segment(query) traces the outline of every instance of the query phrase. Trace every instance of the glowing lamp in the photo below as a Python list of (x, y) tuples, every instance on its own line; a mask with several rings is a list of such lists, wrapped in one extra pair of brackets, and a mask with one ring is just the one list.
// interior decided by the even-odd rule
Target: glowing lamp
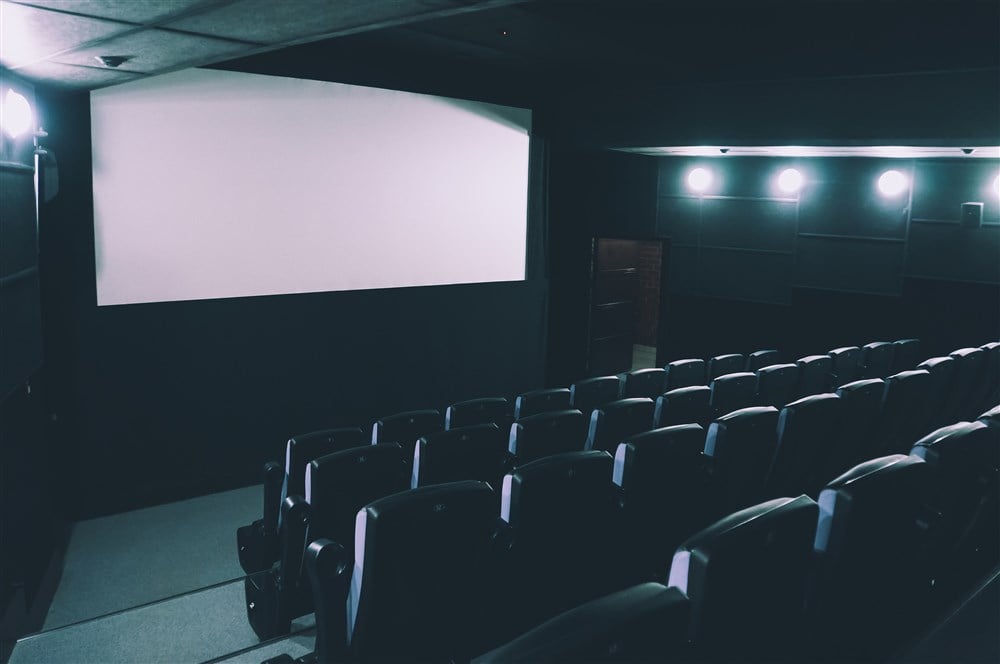
[(902, 173), (896, 170), (888, 170), (879, 177), (878, 184), (878, 189), (884, 196), (891, 197), (899, 195), (907, 189), (908, 183), (906, 176)]
[(9, 88), (0, 107), (0, 125), (11, 138), (16, 138), (32, 127), (32, 112), (26, 97)]
[(699, 167), (690, 171), (687, 178), (687, 183), (690, 189), (697, 192), (703, 192), (708, 189), (712, 181), (712, 173), (707, 169)]
[(799, 191), (804, 183), (804, 179), (801, 173), (797, 169), (789, 168), (784, 170), (779, 174), (777, 182), (779, 188), (782, 192), (790, 194)]

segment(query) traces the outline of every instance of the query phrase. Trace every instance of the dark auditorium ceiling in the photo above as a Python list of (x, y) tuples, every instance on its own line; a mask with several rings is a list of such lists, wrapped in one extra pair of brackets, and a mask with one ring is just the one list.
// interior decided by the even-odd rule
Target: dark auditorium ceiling
[[(259, 59), (286, 47), (321, 67), (337, 58), (351, 58), (383, 67), (418, 62), (446, 69), (454, 76), (479, 77), (521, 89), (524, 94), (558, 94), (560, 90), (592, 89), (604, 95), (615, 90), (699, 80), (750, 80), (995, 68), (1000, 64), (1000, 2), (994, 0), (274, 0), (3, 0), (0, 4), (0, 64), (35, 82), (78, 89), (93, 89), (183, 68), (217, 64), (236, 59)], [(104, 54), (129, 58), (117, 68), (104, 67), (95, 58)]]

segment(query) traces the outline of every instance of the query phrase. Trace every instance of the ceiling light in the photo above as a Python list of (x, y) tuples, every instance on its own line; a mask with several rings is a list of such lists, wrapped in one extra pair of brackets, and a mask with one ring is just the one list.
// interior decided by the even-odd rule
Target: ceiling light
[(712, 173), (707, 169), (699, 167), (690, 171), (687, 178), (687, 183), (690, 189), (697, 192), (703, 192), (707, 190), (711, 183), (712, 179)]
[(782, 192), (791, 194), (797, 192), (803, 186), (804, 179), (801, 173), (797, 169), (789, 168), (782, 171), (779, 175), (777, 181), (778, 187)]
[(0, 105), (0, 125), (10, 137), (15, 138), (31, 128), (33, 119), (30, 105), (26, 97), (9, 88)]
[(103, 55), (93, 56), (103, 66), (109, 68), (116, 68), (120, 66), (130, 59), (128, 56)]
[(878, 184), (879, 191), (886, 196), (895, 196), (900, 194), (907, 189), (908, 183), (906, 176), (898, 170), (887, 170), (879, 177)]

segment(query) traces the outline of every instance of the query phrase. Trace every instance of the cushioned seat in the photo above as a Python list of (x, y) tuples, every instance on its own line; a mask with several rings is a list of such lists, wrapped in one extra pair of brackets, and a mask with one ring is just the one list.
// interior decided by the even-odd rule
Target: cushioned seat
[(929, 426), (936, 427), (951, 423), (946, 421), (945, 405), (948, 399), (958, 362), (950, 356), (928, 358), (915, 368), (925, 370), (930, 374), (928, 393), (929, 391), (928, 414)]
[(517, 420), (541, 413), (569, 409), (571, 394), (569, 388), (553, 388), (532, 391), (524, 393), (516, 397), (514, 409), (514, 419)]
[(874, 437), (881, 413), (882, 398), (886, 383), (881, 379), (863, 379), (840, 386), (835, 392), (841, 399), (842, 418), (837, 445), (842, 450), (846, 465), (839, 471), (846, 470), (856, 464), (876, 456)]
[(996, 405), (983, 413), (979, 416), (978, 420), (991, 427), (992, 428), (1000, 428), (1000, 405)]
[(777, 426), (779, 411), (771, 406), (742, 408), (722, 416), (710, 424), (704, 443), (704, 454), (710, 462), (710, 469), (713, 479), (719, 511), (723, 514), (747, 507), (762, 500), (765, 480), (777, 447)]
[(956, 360), (956, 367), (951, 389), (944, 406), (945, 415), (944, 422), (949, 423), (974, 417), (981, 411), (980, 405), (975, 402), (975, 396), (980, 386), (986, 372), (987, 356), (986, 352), (979, 348), (963, 348), (952, 352), (950, 356)]
[(506, 398), (498, 397), (482, 398), (458, 402), (448, 406), (445, 412), (445, 430), (482, 424), (495, 424), (503, 431), (508, 430), (512, 420), (512, 411), (510, 402)]
[(780, 360), (779, 358), (780, 354), (778, 350), (760, 350), (749, 354), (746, 359), (746, 365), (743, 370), (750, 372), (755, 372), (760, 369), (766, 367), (779, 364)]
[(619, 398), (620, 382), (618, 376), (602, 376), (578, 381), (570, 386), (570, 401), (571, 407), (580, 411), (587, 417), (595, 409)]
[(799, 368), (796, 364), (775, 364), (756, 371), (757, 380), (756, 387), (757, 399), (759, 404), (780, 407), (798, 398)]
[(623, 399), (607, 404), (593, 412), (590, 420), (585, 448), (587, 450), (601, 450), (613, 452), (619, 443), (627, 437), (639, 433), (651, 430), (653, 426), (654, 402), (648, 398)]
[(893, 360), (894, 346), (891, 342), (873, 342), (862, 346), (860, 362), (862, 378), (884, 378), (891, 373)]
[(664, 391), (665, 377), (665, 371), (661, 368), (646, 368), (631, 371), (621, 374), (620, 398), (636, 398), (640, 397), (655, 398)]
[(398, 442), (409, 451), (418, 438), (428, 433), (442, 430), (444, 422), (438, 410), (427, 410), (407, 411), (383, 418), (375, 422), (372, 431), (372, 443)]
[(738, 409), (756, 405), (756, 375), (748, 372), (741, 372), (723, 375), (713, 379), (710, 387), (711, 391), (709, 401), (711, 418), (714, 419)]
[(980, 347), (986, 354), (986, 366), (985, 371), (986, 375), (983, 383), (986, 389), (982, 401), (980, 405), (980, 409), (985, 409), (1000, 402), (1000, 342), (995, 341), (983, 345)]
[(891, 373), (897, 373), (903, 371), (914, 369), (920, 361), (920, 339), (911, 338), (898, 340), (893, 343), (893, 359), (891, 367)]
[(927, 433), (931, 422), (931, 376), (926, 370), (910, 370), (886, 377), (882, 400), (881, 415), (874, 439), (876, 453), (884, 455), (907, 452), (918, 439)]
[(522, 465), (550, 455), (583, 450), (587, 439), (588, 419), (578, 410), (564, 410), (544, 413), (520, 419), (512, 425), (508, 439), (508, 451), (514, 458), (517, 465)]
[(741, 354), (725, 354), (711, 358), (708, 363), (706, 378), (710, 381), (720, 376), (728, 374), (743, 372), (746, 365), (746, 358)]
[(478, 480), (488, 483), (497, 490), (507, 469), (508, 432), (499, 429), (495, 423), (458, 428), (426, 435), (417, 440), (414, 450), (411, 477), (411, 488), (464, 480)]
[(843, 458), (843, 450), (837, 447), (838, 431), (842, 413), (840, 398), (835, 394), (826, 393), (803, 398), (787, 405), (780, 411), (777, 427), (777, 448), (765, 482), (766, 495), (773, 496), (803, 493), (815, 496), (823, 486), (839, 472), (839, 468), (848, 462)]
[(862, 353), (860, 348), (856, 346), (848, 346), (832, 349), (828, 354), (832, 361), (832, 370), (831, 385), (841, 385), (858, 380), (861, 376), (861, 359)]
[(654, 416), (653, 427), (657, 428), (690, 423), (705, 425), (711, 420), (709, 406), (711, 390), (709, 386), (692, 386), (671, 390), (657, 397), (654, 408)]
[(812, 355), (799, 359), (796, 363), (799, 369), (799, 383), (796, 398), (825, 393), (830, 390), (833, 373), (833, 360), (827, 355)]
[(664, 368), (665, 372), (665, 380), (664, 391), (669, 391), (683, 387), (705, 385), (707, 384), (707, 372), (705, 360), (700, 359), (684, 359), (668, 363)]

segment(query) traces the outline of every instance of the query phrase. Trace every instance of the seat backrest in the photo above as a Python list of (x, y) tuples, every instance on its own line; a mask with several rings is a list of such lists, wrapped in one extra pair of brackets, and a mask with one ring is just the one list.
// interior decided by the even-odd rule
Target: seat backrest
[(484, 649), (484, 627), (489, 622), (483, 614), (489, 549), (496, 522), (496, 496), (486, 483), (467, 481), (423, 487), (377, 500), (358, 512), (355, 529), (355, 561), (347, 605), (347, 626), (351, 659), (358, 661), (461, 661)]
[(569, 409), (571, 394), (569, 388), (552, 388), (530, 391), (517, 396), (515, 400), (514, 415), (515, 420), (545, 412)]
[(798, 397), (825, 393), (830, 390), (833, 373), (833, 360), (827, 355), (811, 355), (799, 359), (796, 363), (799, 369)]
[(711, 391), (708, 386), (700, 385), (671, 390), (657, 397), (654, 408), (654, 428), (690, 423), (705, 425), (710, 421), (710, 399)]
[(931, 395), (932, 382), (929, 372), (921, 369), (900, 372), (886, 378), (882, 401), (880, 421), (875, 437), (875, 449), (877, 453), (884, 455), (907, 452), (916, 440), (927, 433), (931, 420), (929, 408), (932, 402)]
[(645, 368), (631, 371), (621, 374), (620, 398), (635, 398), (640, 397), (655, 398), (663, 392), (665, 381), (665, 371), (661, 368)]
[(589, 425), (585, 450), (595, 450), (614, 451), (619, 443), (626, 437), (652, 429), (654, 402), (648, 398), (632, 398), (620, 400), (606, 404), (592, 413)]
[(571, 407), (580, 411), (589, 416), (590, 412), (603, 405), (619, 398), (620, 382), (618, 376), (600, 376), (579, 381), (570, 386), (570, 397)]
[(801, 496), (797, 498), (778, 498), (737, 512), (722, 519), (691, 537), (680, 546), (673, 558), (668, 584), (687, 594), (691, 603), (690, 636), (700, 654), (711, 660), (759, 661), (782, 660), (799, 651), (804, 599), (817, 517), (817, 506), (809, 497)]
[(873, 440), (881, 412), (882, 396), (885, 386), (883, 379), (863, 379), (845, 384), (837, 388), (836, 393), (841, 399), (842, 418), (838, 445), (842, 450), (849, 467), (875, 456), (875, 445)]
[(919, 361), (920, 349), (920, 340), (915, 338), (897, 340), (894, 342), (893, 357), (891, 372), (895, 373), (916, 368)]
[(741, 354), (732, 353), (716, 356), (710, 359), (708, 365), (708, 372), (706, 378), (712, 380), (723, 375), (743, 372), (746, 365), (746, 358)]
[(984, 377), (982, 383), (984, 387), (984, 392), (978, 409), (985, 409), (1000, 402), (1000, 342), (994, 341), (983, 345), (980, 347), (986, 354)]
[(507, 431), (512, 421), (512, 415), (511, 404), (506, 398), (500, 397), (482, 398), (458, 402), (448, 406), (445, 412), (445, 430), (482, 424), (494, 423), (502, 430)]
[(710, 424), (704, 442), (704, 454), (711, 462), (710, 468), (718, 496), (719, 510), (726, 513), (747, 507), (763, 499), (764, 482), (777, 446), (777, 426), (779, 410), (770, 406), (742, 408), (720, 417)]
[(780, 411), (777, 426), (777, 447), (765, 483), (765, 492), (770, 496), (803, 493), (815, 496), (823, 486), (839, 472), (839, 468), (846, 462), (842, 457), (842, 451), (836, 445), (841, 414), (839, 397), (835, 394), (829, 393), (805, 397), (787, 405)]
[(508, 441), (507, 431), (501, 431), (497, 425), (492, 423), (464, 427), (428, 434), (418, 439), (414, 448), (411, 478), (411, 488), (463, 480), (475, 480), (487, 482), (492, 487), (498, 490), (505, 471)]
[(983, 413), (978, 417), (978, 421), (982, 422), (992, 428), (1000, 428), (1000, 405), (996, 405)]
[(894, 349), (894, 345), (890, 342), (872, 342), (861, 347), (861, 378), (884, 378), (891, 373)]
[(665, 381), (664, 390), (668, 391), (682, 387), (707, 385), (707, 370), (705, 361), (701, 359), (684, 359), (671, 362), (665, 365)]
[(473, 664), (524, 662), (543, 664), (563, 662), (641, 661), (672, 661), (680, 659), (686, 639), (689, 612), (688, 599), (679, 590), (651, 582), (624, 589), (569, 610), (549, 620), (506, 644), (472, 660)]
[(832, 384), (837, 385), (842, 385), (857, 380), (860, 376), (861, 349), (856, 346), (848, 346), (832, 349), (828, 354), (833, 362), (832, 372), (833, 370)]
[(314, 459), (324, 455), (369, 444), (367, 437), (360, 428), (338, 428), (312, 432), (294, 436), (287, 441), (285, 457), (285, 481), (282, 491), (281, 500), (293, 495), (304, 496), (306, 467)]
[(374, 423), (372, 433), (372, 443), (398, 442), (406, 449), (410, 448), (420, 436), (443, 429), (443, 422), (440, 411), (428, 409), (426, 410), (406, 411), (380, 419)]
[(775, 365), (780, 363), (779, 358), (780, 354), (778, 350), (771, 349), (767, 350), (761, 350), (750, 353), (747, 357), (746, 365), (744, 370), (750, 372), (755, 372), (764, 367)]
[(732, 411), (751, 406), (756, 405), (756, 375), (748, 372), (741, 372), (727, 374), (714, 378), (710, 386), (710, 414), (713, 419)]
[(756, 370), (757, 381), (756, 388), (758, 404), (780, 407), (798, 398), (799, 378), (799, 367), (795, 364), (775, 364)]
[(588, 419), (578, 410), (561, 410), (527, 417), (516, 421), (511, 427), (508, 439), (508, 452), (515, 457), (518, 465), (522, 465), (550, 455), (583, 450), (587, 437)]
[(931, 400), (928, 404), (930, 424), (936, 426), (946, 424), (945, 419), (944, 405), (948, 398), (958, 362), (954, 358), (948, 356), (930, 358), (920, 363), (916, 368), (926, 370), (930, 374), (929, 389)]
[(973, 418), (981, 411), (982, 405), (980, 397), (984, 395), (984, 380), (988, 371), (988, 353), (982, 349), (969, 347), (956, 350), (949, 355), (957, 361), (955, 378), (952, 385), (951, 393), (945, 407), (948, 412), (948, 422)]

